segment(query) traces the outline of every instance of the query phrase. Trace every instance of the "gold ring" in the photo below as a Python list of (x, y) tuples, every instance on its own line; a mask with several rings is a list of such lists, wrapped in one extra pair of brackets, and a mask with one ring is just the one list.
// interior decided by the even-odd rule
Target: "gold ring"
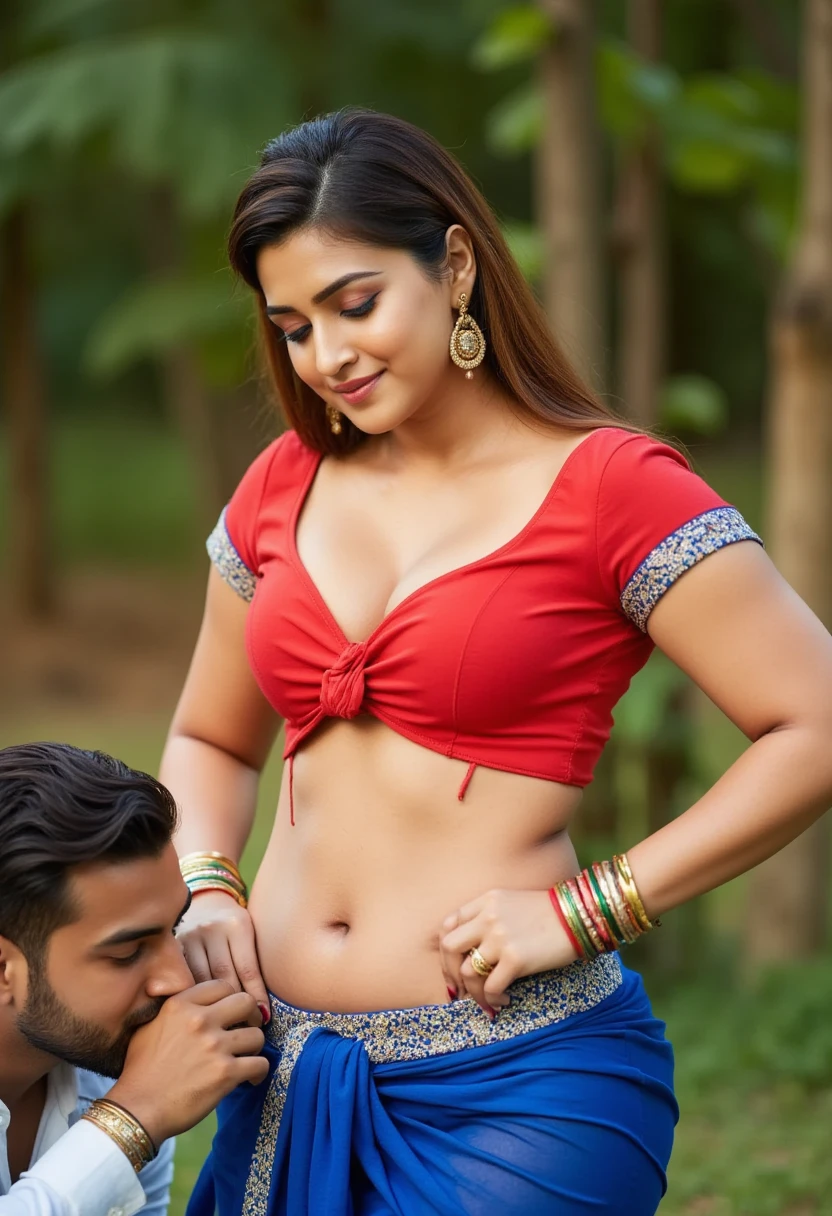
[(488, 976), (493, 970), (495, 965), (488, 962), (483, 956), (477, 947), (469, 951), (469, 956), (473, 969), (479, 976), (484, 977)]

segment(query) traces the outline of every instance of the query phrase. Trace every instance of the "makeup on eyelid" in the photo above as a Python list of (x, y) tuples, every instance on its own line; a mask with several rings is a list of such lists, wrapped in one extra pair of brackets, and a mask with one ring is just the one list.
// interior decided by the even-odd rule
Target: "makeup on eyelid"
[[(352, 305), (345, 304), (340, 311), (340, 315), (348, 318), (359, 319), (369, 315), (374, 311), (376, 299), (381, 292), (377, 291), (356, 304)], [(283, 338), (288, 341), (300, 342), (307, 336), (311, 328), (310, 324), (306, 324), (293, 331), (286, 331), (281, 325), (276, 325)]]

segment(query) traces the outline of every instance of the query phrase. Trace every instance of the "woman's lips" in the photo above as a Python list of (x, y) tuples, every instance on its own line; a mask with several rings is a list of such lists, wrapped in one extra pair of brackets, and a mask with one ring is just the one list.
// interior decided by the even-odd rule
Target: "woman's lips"
[(384, 372), (379, 372), (374, 376), (362, 382), (358, 383), (357, 387), (348, 392), (343, 389), (335, 390), (343, 397), (345, 401), (351, 404), (357, 404), (365, 400), (374, 389)]

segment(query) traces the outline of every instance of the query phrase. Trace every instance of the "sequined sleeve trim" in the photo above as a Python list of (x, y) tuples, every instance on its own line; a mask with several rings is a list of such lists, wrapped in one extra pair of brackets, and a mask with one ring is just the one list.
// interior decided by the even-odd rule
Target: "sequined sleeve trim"
[(752, 540), (762, 544), (762, 540), (749, 526), (734, 507), (719, 507), (703, 513), (678, 528), (657, 545), (639, 566), (626, 585), (620, 597), (623, 612), (645, 633), (649, 615), (663, 595), (683, 573), (708, 555), (729, 544), (745, 540)]
[(212, 562), (225, 582), (246, 602), (250, 602), (253, 597), (257, 581), (256, 576), (246, 565), (239, 555), (229, 535), (226, 524), (226, 509), (223, 509), (217, 524), (206, 542), (206, 548)]

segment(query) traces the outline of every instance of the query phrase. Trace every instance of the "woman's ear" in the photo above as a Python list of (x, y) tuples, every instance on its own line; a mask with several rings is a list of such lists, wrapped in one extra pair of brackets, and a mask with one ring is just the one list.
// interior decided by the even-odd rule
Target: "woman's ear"
[(457, 308), (459, 296), (464, 293), (470, 301), (476, 279), (477, 267), (472, 241), (467, 231), (461, 225), (453, 224), (446, 232), (447, 263), (450, 273), (449, 283), (451, 295), (451, 306)]

